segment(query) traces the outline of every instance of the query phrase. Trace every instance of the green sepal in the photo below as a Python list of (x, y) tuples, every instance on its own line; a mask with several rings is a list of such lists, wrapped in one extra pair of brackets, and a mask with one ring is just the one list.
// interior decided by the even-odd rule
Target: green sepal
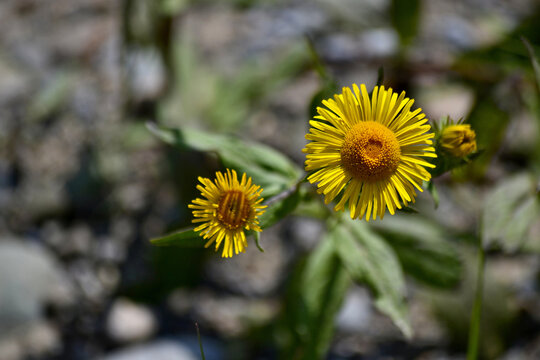
[(254, 231), (254, 235), (253, 233), (255, 243), (259, 251), (264, 253), (264, 250), (260, 244), (260, 232)]
[(416, 208), (409, 206), (402, 206), (402, 208), (400, 209), (396, 209), (396, 210), (404, 213), (415, 214), (419, 213), (419, 212)]

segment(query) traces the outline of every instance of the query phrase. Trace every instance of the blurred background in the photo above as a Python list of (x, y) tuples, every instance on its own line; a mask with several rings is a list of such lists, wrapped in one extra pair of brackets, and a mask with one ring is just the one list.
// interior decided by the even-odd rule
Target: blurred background
[[(220, 166), (213, 155), (163, 145), (144, 127), (147, 120), (171, 127), (193, 127), (212, 132), (233, 134), (281, 150), (302, 168), (304, 139), (313, 105), (330, 96), (334, 88), (362, 82), (372, 89), (383, 68), (385, 85), (406, 92), (432, 121), (448, 114), (455, 119), (466, 118), (475, 130), (482, 155), (473, 163), (435, 180), (441, 202), (436, 211), (431, 197), (423, 192), (418, 202), (419, 215), (396, 214), (381, 230), (394, 241), (407, 275), (410, 314), (415, 336), (407, 342), (391, 321), (374, 310), (371, 295), (364, 287), (352, 287), (338, 316), (328, 359), (464, 359), (474, 283), (474, 246), (480, 222), (489, 238), (498, 239), (488, 253), (482, 351), (484, 359), (540, 359), (540, 212), (533, 198), (540, 168), (540, 99), (530, 54), (520, 36), (529, 40), (533, 53), (540, 54), (540, 6), (537, 0), (431, 0), (427, 1), (353, 0), (234, 0), (212, 1), (180, 0), (3, 0), (0, 4), (0, 360), (45, 359), (160, 359), (200, 360), (195, 322), (200, 326), (206, 359), (279, 359), (282, 330), (280, 322), (287, 286), (296, 266), (317, 243), (324, 228), (320, 221), (296, 215), (263, 232), (261, 254), (252, 243), (245, 254), (224, 260), (211, 249), (152, 248), (149, 239), (190, 224), (191, 216), (186, 204), (196, 197), (196, 176), (211, 176)], [(413, 261), (424, 254), (408, 245), (420, 238), (437, 240), (421, 266)], [(485, 215), (484, 204), (498, 211)], [(438, 263), (437, 276), (426, 276)]]

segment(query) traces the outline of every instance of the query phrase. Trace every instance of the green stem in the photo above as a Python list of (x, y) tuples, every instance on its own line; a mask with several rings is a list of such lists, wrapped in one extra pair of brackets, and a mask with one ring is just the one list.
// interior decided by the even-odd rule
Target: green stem
[(312, 60), (313, 60), (313, 65), (318, 74), (320, 78), (326, 81), (332, 80), (322, 62), (316, 49), (312, 38), (311, 37), (306, 35), (306, 39)]
[(480, 339), (480, 331), (482, 310), (484, 281), (485, 263), (485, 251), (480, 237), (478, 244), (478, 265), (475, 297), (471, 317), (469, 331), (469, 338), (467, 356), (467, 360), (476, 360), (478, 356), (478, 352)]
[(198, 340), (200, 349), (201, 355), (202, 360), (205, 360), (205, 357), (202, 344), (199, 327), (197, 322), (195, 322), (195, 324), (197, 335)]

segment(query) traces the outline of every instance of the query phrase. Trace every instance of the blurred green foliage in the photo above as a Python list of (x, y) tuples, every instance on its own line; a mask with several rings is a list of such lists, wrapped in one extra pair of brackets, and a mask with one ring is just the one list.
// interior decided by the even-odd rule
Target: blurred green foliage
[(417, 34), (421, 14), (422, 0), (392, 0), (390, 10), (390, 18), (393, 26), (400, 38), (402, 47), (405, 48), (410, 45)]
[(205, 123), (217, 131), (232, 131), (243, 125), (250, 112), (255, 108), (263, 104), (266, 98), (306, 66), (308, 62), (308, 54), (304, 45), (300, 44), (287, 49), (282, 53), (271, 59), (260, 59), (246, 62), (234, 76), (222, 74), (212, 70), (212, 65), (205, 62), (186, 34), (179, 42), (174, 44), (173, 50), (175, 67), (175, 79), (169, 95), (160, 103), (159, 116), (165, 124), (172, 125), (186, 124), (199, 119), (204, 119)]

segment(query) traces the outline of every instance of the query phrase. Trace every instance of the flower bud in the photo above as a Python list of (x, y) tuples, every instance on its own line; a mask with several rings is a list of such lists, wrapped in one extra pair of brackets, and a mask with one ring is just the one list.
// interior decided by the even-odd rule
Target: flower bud
[(440, 145), (443, 150), (455, 157), (462, 158), (476, 151), (477, 150), (476, 137), (474, 130), (472, 130), (469, 124), (457, 124), (453, 125), (449, 125), (443, 129), (440, 139)]

